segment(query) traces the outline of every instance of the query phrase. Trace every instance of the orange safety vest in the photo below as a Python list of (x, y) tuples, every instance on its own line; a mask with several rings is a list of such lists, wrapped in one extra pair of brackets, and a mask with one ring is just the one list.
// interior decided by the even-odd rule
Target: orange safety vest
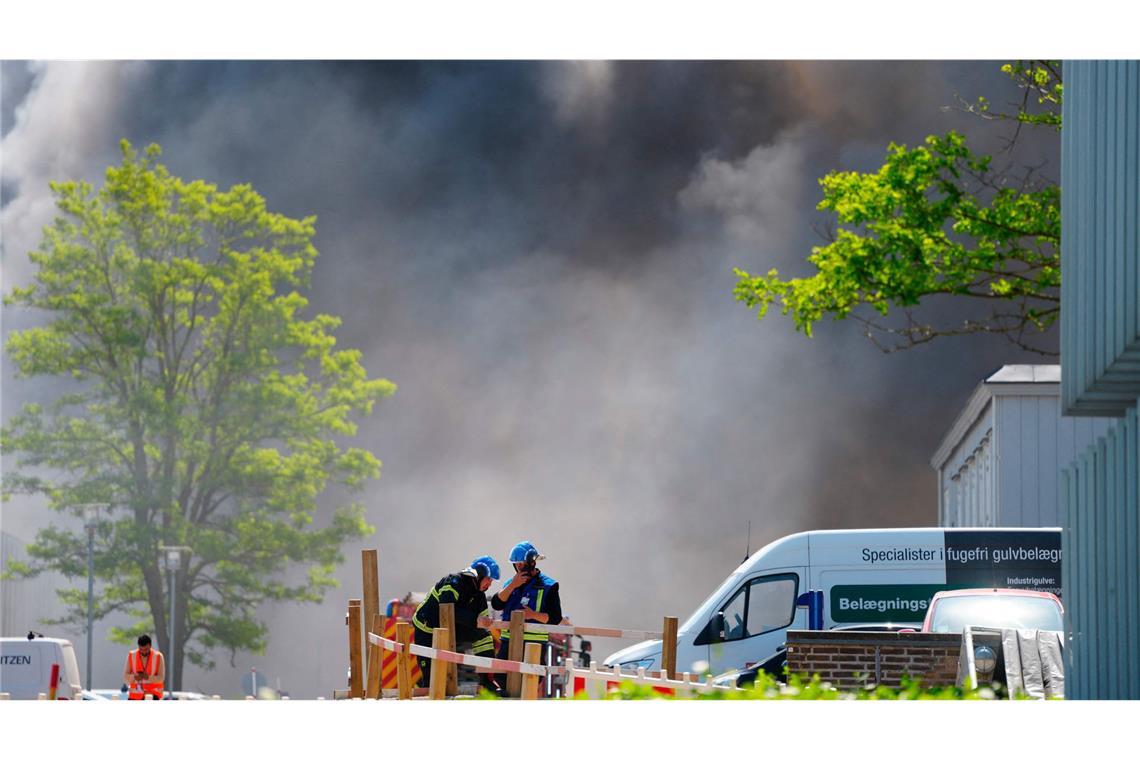
[[(128, 656), (129, 669), (132, 674), (141, 671), (145, 671), (148, 677), (154, 677), (158, 672), (158, 667), (162, 657), (162, 653), (152, 647), (150, 655), (144, 660), (137, 649), (131, 650)], [(164, 683), (160, 681), (140, 684), (132, 681), (129, 689), (128, 700), (142, 700), (149, 694), (155, 699), (162, 699)]]

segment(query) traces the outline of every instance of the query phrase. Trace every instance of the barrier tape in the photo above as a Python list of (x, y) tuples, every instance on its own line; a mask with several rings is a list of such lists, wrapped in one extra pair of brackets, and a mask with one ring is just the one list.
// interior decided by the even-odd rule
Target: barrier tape
[[(567, 625), (551, 625), (535, 623), (525, 623), (525, 630), (529, 632), (540, 632), (566, 634), (607, 638), (631, 638), (651, 640), (664, 638), (662, 632), (656, 631), (649, 631)], [(509, 621), (490, 621), (490, 628), (505, 630), (509, 629), (510, 625)]]
[[(565, 672), (565, 668), (558, 666), (546, 666), (459, 653), (427, 647), (411, 643), (406, 648), (407, 653), (432, 659), (480, 668), (482, 672), (511, 672), (541, 676), (559, 675)], [(405, 652), (405, 645), (369, 632), (368, 636), (370, 642), (396, 653)]]
[(394, 652), (398, 654), (403, 653), (404, 649), (404, 645), (399, 642), (382, 637), (370, 632), (368, 636), (370, 643), (380, 646), (384, 649)]

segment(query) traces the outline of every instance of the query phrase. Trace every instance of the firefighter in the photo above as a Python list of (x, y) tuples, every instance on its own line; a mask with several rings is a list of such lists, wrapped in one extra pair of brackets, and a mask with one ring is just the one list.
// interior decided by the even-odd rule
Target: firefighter
[[(529, 541), (521, 541), (511, 549), (510, 559), (517, 574), (491, 600), (491, 607), (500, 612), (502, 620), (509, 621), (513, 611), (522, 609), (526, 621), (557, 626), (563, 619), (560, 602), (558, 582), (538, 570), (537, 561), (545, 558)], [(528, 632), (524, 633), (524, 642), (539, 642), (543, 648), (541, 662), (547, 662), (549, 643), (549, 634), (545, 632)], [(500, 640), (499, 659), (508, 659), (510, 636), (509, 630), (503, 630)]]
[[(472, 561), (471, 566), (457, 573), (446, 576), (439, 581), (420, 604), (412, 617), (415, 644), (431, 647), (433, 630), (439, 625), (439, 604), (452, 602), (455, 607), (455, 640), (457, 650), (465, 643), (471, 643), (471, 654), (487, 657), (494, 657), (494, 642), (490, 632), (480, 627), (480, 618), (487, 618), (487, 601), (485, 593), (500, 576), (499, 566), (492, 557), (484, 555)], [(430, 682), (431, 658), (418, 657), (418, 661), (422, 675), (420, 683), (426, 687)], [(498, 684), (487, 673), (480, 676), (480, 685), (496, 693), (500, 691)]]
[(150, 636), (143, 633), (137, 640), (138, 648), (129, 652), (124, 669), (123, 682), (129, 684), (128, 700), (162, 699), (163, 695), (165, 668), (164, 658), (161, 652), (153, 648)]

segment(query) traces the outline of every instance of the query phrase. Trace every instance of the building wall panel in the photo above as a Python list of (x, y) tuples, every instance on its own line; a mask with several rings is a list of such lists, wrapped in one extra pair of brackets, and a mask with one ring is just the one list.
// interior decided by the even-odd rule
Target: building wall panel
[[(55, 590), (70, 585), (63, 577), (55, 573), (44, 573), (35, 577), (0, 580), (0, 637), (25, 636), (31, 629), (49, 635), (69, 635), (73, 632), (55, 628), (47, 628), (41, 621), (60, 616), (64, 608), (57, 598)], [(6, 532), (0, 532), (0, 572), (6, 571), (10, 560), (28, 562), (24, 541)]]
[(1060, 471), (1058, 460), (1060, 418), (1059, 413), (1059, 399), (1038, 396), (1034, 401), (1035, 411), (1038, 421), (1038, 440), (1040, 448), (1040, 466), (1038, 496), (1040, 526), (1057, 526), (1061, 524), (1058, 509), (1059, 499), (1056, 490), (1052, 487), (1054, 483), (1054, 474)]
[(1066, 654), (1068, 698), (1140, 699), (1140, 558), (1140, 519), (1137, 515), (1138, 474), (1140, 470), (1140, 427), (1134, 407), (1080, 456), (1062, 475), (1063, 511), (1063, 589), (1070, 639)]
[(1062, 310), (1061, 314), (1062, 398), (1065, 414), (1118, 416), (1135, 401), (1140, 383), (1140, 274), (1137, 270), (1138, 208), (1137, 183), (1137, 144), (1140, 139), (1140, 110), (1137, 106), (1140, 81), (1140, 61), (1078, 61), (1064, 63), (1065, 92), (1062, 139), (1062, 185), (1065, 191), (1062, 212)]

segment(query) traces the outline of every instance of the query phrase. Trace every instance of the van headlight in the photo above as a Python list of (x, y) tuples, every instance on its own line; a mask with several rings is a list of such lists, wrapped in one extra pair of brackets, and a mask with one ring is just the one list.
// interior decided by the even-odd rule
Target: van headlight
[(636, 672), (638, 668), (643, 668), (650, 669), (654, 662), (654, 658), (646, 658), (644, 659), (634, 660), (620, 663), (619, 665), (621, 669)]

